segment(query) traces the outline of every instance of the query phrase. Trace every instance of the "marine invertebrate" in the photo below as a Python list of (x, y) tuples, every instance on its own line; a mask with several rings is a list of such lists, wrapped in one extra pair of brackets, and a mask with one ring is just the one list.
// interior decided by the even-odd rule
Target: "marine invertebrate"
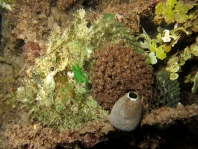
[(94, 99), (106, 109), (111, 109), (115, 102), (122, 96), (127, 92), (132, 90), (138, 93), (141, 98), (142, 96), (144, 106), (145, 106), (152, 102), (152, 97), (153, 93), (152, 93), (153, 73), (152, 67), (145, 62), (146, 58), (145, 55), (136, 53), (133, 48), (123, 46), (121, 42), (117, 44), (107, 44), (103, 49), (99, 49), (93, 53), (93, 65), (91, 69), (91, 80), (93, 91), (93, 95)]
[(155, 102), (152, 103), (152, 108), (155, 109), (161, 107), (167, 106), (168, 107), (176, 107), (177, 104), (180, 99), (180, 91), (179, 84), (178, 80), (170, 80), (169, 77), (169, 73), (166, 71), (160, 71), (155, 75), (154, 92), (154, 96)]
[(126, 94), (117, 101), (113, 107), (111, 111), (110, 117), (110, 121), (113, 126), (118, 129), (124, 131), (131, 131), (135, 129), (138, 125), (140, 121), (142, 114), (142, 106), (140, 98), (137, 93), (136, 93), (132, 91)]
[(74, 15), (74, 19), (66, 30), (62, 31), (59, 26), (55, 26), (48, 40), (46, 53), (41, 57), (36, 57), (34, 65), (27, 68), (27, 78), (24, 78), (22, 86), (18, 88), (18, 100), (25, 104), (30, 108), (31, 118), (39, 121), (46, 125), (60, 130), (65, 129), (76, 129), (81, 127), (89, 121), (102, 118), (107, 117), (107, 111), (104, 111), (99, 104), (95, 101), (90, 93), (89, 80), (89, 69), (86, 65), (91, 65), (91, 53), (99, 47), (102, 46), (103, 41), (114, 42), (118, 42), (121, 38), (129, 44), (134, 38), (128, 34), (130, 33), (118, 23), (113, 20), (113, 15), (107, 14), (99, 16), (93, 23), (91, 27), (87, 27), (86, 14), (85, 9), (79, 9)]

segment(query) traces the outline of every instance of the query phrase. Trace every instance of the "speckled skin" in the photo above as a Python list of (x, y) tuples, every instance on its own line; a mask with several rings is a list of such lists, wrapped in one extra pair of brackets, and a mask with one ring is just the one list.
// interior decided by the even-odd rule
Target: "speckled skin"
[(127, 93), (116, 102), (111, 111), (110, 117), (110, 121), (113, 126), (118, 129), (124, 131), (131, 131), (135, 129), (138, 125), (140, 121), (142, 114), (142, 106), (141, 102), (139, 98), (138, 99), (133, 101), (131, 100), (127, 97), (128, 93)]

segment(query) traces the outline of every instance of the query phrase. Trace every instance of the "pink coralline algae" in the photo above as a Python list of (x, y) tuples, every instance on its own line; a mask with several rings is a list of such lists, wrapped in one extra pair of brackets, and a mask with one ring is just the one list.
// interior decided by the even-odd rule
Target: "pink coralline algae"
[(30, 64), (34, 64), (35, 57), (36, 58), (40, 56), (40, 51), (41, 49), (38, 43), (32, 41), (28, 41), (28, 43), (27, 41), (23, 47), (24, 55), (24, 59), (26, 62)]

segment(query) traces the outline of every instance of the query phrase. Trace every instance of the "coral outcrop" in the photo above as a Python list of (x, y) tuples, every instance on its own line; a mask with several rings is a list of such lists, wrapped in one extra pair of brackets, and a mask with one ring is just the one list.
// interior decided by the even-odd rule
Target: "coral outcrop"
[[(110, 144), (119, 148), (132, 148), (164, 148), (194, 148), (185, 146), (179, 147), (175, 143), (183, 141), (197, 144), (197, 122), (198, 108), (197, 101), (198, 71), (197, 67), (198, 47), (197, 26), (198, 0), (191, 1), (183, 0), (141, 0), (137, 1), (127, 0), (45, 0), (41, 1), (35, 0), (2, 0), (0, 6), (7, 9), (0, 9), (2, 28), (1, 48), (0, 53), (1, 78), (0, 129), (0, 148), (37, 148), (41, 149), (52, 148), (84, 148), (105, 146)], [(119, 108), (115, 107), (120, 104), (120, 100), (126, 93), (132, 91), (140, 96), (143, 111), (139, 126), (132, 132), (124, 132), (114, 129), (112, 124), (119, 123), (123, 126), (127, 122), (116, 117), (120, 112), (134, 110), (122, 104)], [(115, 123), (111, 123), (110, 112), (114, 113), (114, 106), (117, 112), (114, 116)], [(168, 70), (171, 79), (176, 81), (169, 81), (168, 74), (160, 70)], [(118, 146), (119, 140), (125, 143), (123, 147)], [(11, 35), (4, 27), (11, 29)], [(180, 97), (179, 86), (183, 94)], [(2, 145), (6, 139), (9, 143)], [(126, 130), (121, 127), (117, 129)], [(134, 113), (138, 113), (136, 108)], [(15, 2), (13, 6), (11, 1)], [(153, 64), (152, 68), (149, 64)]]
[(146, 124), (150, 125), (163, 124), (169, 124), (176, 120), (179, 120), (189, 118), (193, 116), (198, 115), (198, 105), (194, 104), (186, 106), (184, 106), (180, 103), (179, 103), (176, 108), (167, 107), (163, 107), (156, 110), (154, 110), (150, 113), (145, 114), (142, 119), (141, 124), (142, 125)]
[(78, 147), (77, 142), (79, 143), (78, 144), (87, 148), (93, 147), (95, 144), (101, 141), (101, 138), (105, 139), (107, 137), (103, 137), (110, 131), (113, 131), (114, 129), (108, 121), (109, 120), (105, 119), (103, 120), (91, 121), (89, 122), (83, 127), (77, 130), (73, 131), (72, 130), (68, 131), (64, 131), (60, 133), (53, 129), (44, 127), (39, 123), (30, 123), (22, 126), (20, 125), (15, 125), (11, 130), (6, 132), (7, 135), (12, 137), (9, 137), (10, 144), (10, 148), (14, 148), (23, 147), (34, 149), (53, 149), (60, 145), (63, 147), (67, 148)]
[(152, 89), (153, 77), (153, 71), (151, 67), (145, 62), (146, 58), (144, 55), (136, 53), (132, 48), (123, 46), (122, 43), (113, 45), (107, 45), (103, 48), (96, 51), (93, 55), (94, 59), (91, 74), (91, 79), (93, 91), (93, 95), (94, 99), (106, 109), (111, 109), (115, 102), (128, 91), (134, 91), (138, 93), (143, 101), (144, 107), (153, 101), (153, 93)]
[[(54, 148), (58, 146), (63, 146), (67, 148), (71, 147), (75, 147), (77, 143), (82, 145), (84, 147), (93, 147), (97, 143), (101, 141), (105, 141), (109, 131), (115, 131), (115, 130), (106, 118), (103, 120), (96, 120), (88, 122), (84, 127), (74, 131), (70, 131), (58, 132), (50, 128), (43, 127), (40, 123), (31, 123), (24, 125), (16, 125), (11, 129), (7, 130), (6, 135), (10, 137), (8, 137), (10, 145), (10, 148), (15, 148), (25, 146), (42, 149), (50, 148)], [(163, 107), (153, 111), (144, 115), (141, 122), (142, 128), (144, 124), (145, 125), (149, 125), (164, 124), (164, 123), (169, 124), (175, 120), (179, 120), (189, 118), (193, 116), (198, 115), (198, 106), (194, 104), (187, 106), (177, 106), (177, 108)], [(144, 133), (138, 134), (135, 138), (134, 133), (130, 135), (130, 140), (132, 137), (131, 144), (132, 146), (137, 145), (136, 142), (138, 142), (141, 148), (147, 148), (151, 146), (155, 149), (161, 142), (155, 140), (163, 139), (158, 134), (157, 138), (150, 136), (151, 134)], [(140, 135), (144, 135), (142, 141), (136, 139), (140, 139)]]

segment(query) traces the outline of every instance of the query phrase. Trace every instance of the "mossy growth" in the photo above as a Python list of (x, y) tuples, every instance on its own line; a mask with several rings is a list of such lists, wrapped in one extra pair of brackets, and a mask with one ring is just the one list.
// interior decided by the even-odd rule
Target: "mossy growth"
[(180, 99), (180, 91), (179, 84), (178, 80), (174, 80), (174, 81), (169, 79), (169, 73), (166, 71), (159, 71), (155, 76), (154, 96), (155, 100), (151, 107), (153, 109), (155, 109), (166, 106), (169, 107), (176, 107), (177, 104)]
[(86, 122), (97, 119), (106, 118), (108, 117), (107, 112), (103, 110), (93, 98), (90, 93), (89, 78), (89, 68), (85, 68), (92, 63), (91, 53), (100, 47), (102, 47), (104, 42), (116, 43), (122, 40), (126, 46), (133, 46), (135, 42), (135, 38), (130, 35), (130, 31), (123, 27), (123, 25), (114, 21), (114, 15), (110, 14), (106, 14), (99, 16), (91, 26), (87, 26), (85, 10), (81, 9), (74, 14), (74, 19), (66, 30), (62, 30), (56, 25), (49, 38), (46, 54), (44, 56), (36, 58), (33, 66), (28, 67), (27, 73), (28, 77), (23, 80), (24, 85), (18, 89), (18, 100), (22, 102), (30, 108), (30, 114), (33, 119), (37, 120), (46, 125), (60, 130), (67, 129), (75, 129), (83, 126)]

